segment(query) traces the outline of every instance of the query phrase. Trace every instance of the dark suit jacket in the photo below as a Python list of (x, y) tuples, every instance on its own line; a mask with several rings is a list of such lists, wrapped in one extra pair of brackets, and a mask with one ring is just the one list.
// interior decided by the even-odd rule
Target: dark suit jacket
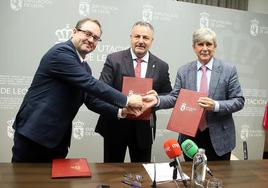
[[(65, 139), (66, 144), (70, 144), (72, 126), (72, 122), (80, 107), (83, 103), (85, 98), (85, 92), (87, 92), (88, 96), (97, 96), (102, 99), (120, 107), (126, 106), (127, 97), (122, 94), (101, 81), (99, 81), (92, 77), (90, 67), (86, 64), (86, 69), (81, 66), (79, 57), (71, 41), (58, 44), (51, 48), (43, 57), (33, 79), (31, 86), (25, 96), (14, 123), (13, 127), (19, 134), (23, 135), (31, 140), (49, 148), (52, 148), (56, 146)], [(87, 103), (87, 106), (97, 112), (99, 108), (96, 108)], [(111, 115), (116, 115), (117, 111), (110, 111)]]
[[(130, 49), (125, 50), (108, 55), (102, 71), (101, 73), (100, 80), (102, 80), (119, 91), (122, 91), (122, 82), (124, 76), (128, 76), (135, 77), (133, 62), (131, 54)], [(138, 143), (141, 148), (147, 148), (151, 146), (152, 142), (152, 135), (150, 125), (150, 121), (140, 120), (133, 120), (123, 119), (119, 120), (116, 118), (110, 118), (100, 115), (95, 131), (99, 133), (104, 137), (108, 131), (110, 135), (114, 133), (113, 139), (116, 139), (121, 134), (116, 131), (116, 126), (131, 124), (134, 126), (137, 125), (136, 130), (136, 139)], [(171, 86), (168, 69), (169, 69), (168, 64), (161, 60), (157, 57), (150, 53), (149, 56), (149, 60), (146, 74), (146, 78), (153, 78), (153, 89), (157, 91), (159, 94), (163, 93), (167, 93), (171, 91)], [(156, 118), (154, 112), (154, 125), (156, 120)]]
[[(219, 102), (220, 107), (219, 112), (207, 112), (207, 123), (209, 130), (211, 141), (215, 151), (220, 156), (226, 153), (231, 151), (235, 146), (235, 128), (233, 118), (231, 114), (242, 109), (244, 105), (244, 99), (238, 77), (237, 71), (235, 66), (231, 64), (221, 61), (217, 59), (214, 59), (211, 76), (209, 88), (209, 97)], [(197, 77), (197, 63), (198, 62), (194, 61), (179, 68), (177, 73), (175, 85), (172, 91), (168, 95), (164, 96), (160, 96), (160, 109), (171, 108), (175, 105), (176, 99), (181, 88), (197, 91), (197, 85), (196, 87)], [(183, 135), (182, 139), (185, 139)]]

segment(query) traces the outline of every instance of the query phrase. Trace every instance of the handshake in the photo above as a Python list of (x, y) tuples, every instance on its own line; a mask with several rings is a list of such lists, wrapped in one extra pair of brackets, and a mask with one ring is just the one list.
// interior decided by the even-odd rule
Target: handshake
[(158, 103), (158, 95), (156, 91), (154, 90), (150, 90), (144, 95), (132, 94), (128, 96), (128, 102), (126, 107), (122, 109), (122, 114), (120, 114), (124, 117), (128, 115), (128, 114), (133, 115), (137, 117), (150, 108), (154, 106)]

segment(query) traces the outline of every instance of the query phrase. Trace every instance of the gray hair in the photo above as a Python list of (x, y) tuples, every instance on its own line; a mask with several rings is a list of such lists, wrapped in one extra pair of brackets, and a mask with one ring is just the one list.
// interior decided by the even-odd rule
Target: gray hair
[(132, 29), (136, 26), (142, 26), (149, 27), (154, 33), (154, 28), (153, 27), (150, 23), (142, 21), (139, 21), (135, 23), (134, 24), (132, 28)]
[(204, 28), (197, 29), (193, 34), (193, 39), (192, 37), (193, 42), (193, 46), (195, 43), (206, 42), (210, 42), (214, 43), (215, 46), (217, 46), (216, 39), (216, 33), (212, 30), (209, 28), (208, 28), (202, 27)]

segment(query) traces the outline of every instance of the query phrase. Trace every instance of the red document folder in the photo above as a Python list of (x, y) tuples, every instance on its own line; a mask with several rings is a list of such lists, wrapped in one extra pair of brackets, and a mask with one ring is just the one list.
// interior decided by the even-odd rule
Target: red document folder
[(89, 167), (88, 164), (87, 159), (83, 158), (74, 158), (72, 159), (54, 159), (52, 162), (52, 178), (57, 178), (76, 177), (89, 177), (91, 176), (91, 172)]
[(200, 123), (201, 122), (203, 121), (205, 116), (205, 112), (204, 108), (199, 107), (198, 103), (197, 102), (200, 97), (204, 97), (207, 95), (206, 94), (190, 90), (185, 89), (181, 89), (174, 108), (173, 109), (172, 113), (167, 126), (167, 129), (173, 131), (187, 135), (194, 137), (195, 137), (197, 131)]
[[(146, 78), (128, 77), (123, 77), (123, 80), (122, 93), (126, 95), (137, 94), (143, 95), (145, 94), (152, 89), (153, 80), (150, 78)], [(128, 115), (127, 117), (128, 119), (145, 120), (150, 120), (151, 109), (147, 109), (143, 114), (138, 117), (137, 117), (133, 115)]]
[(268, 131), (268, 104), (267, 102), (264, 115), (263, 120), (263, 126), (266, 131)]

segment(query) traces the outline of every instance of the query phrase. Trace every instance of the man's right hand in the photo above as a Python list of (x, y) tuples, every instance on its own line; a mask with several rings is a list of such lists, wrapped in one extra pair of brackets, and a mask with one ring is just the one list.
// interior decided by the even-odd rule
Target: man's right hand
[(143, 111), (147, 110), (147, 109), (155, 106), (158, 102), (157, 94), (156, 96), (153, 92), (152, 94), (148, 94), (142, 97), (143, 101)]
[(142, 113), (141, 108), (137, 108), (127, 107), (128, 108), (123, 108), (122, 110), (122, 114), (120, 114), (124, 117), (125, 117), (129, 114), (136, 116), (136, 117), (140, 116), (143, 112)]
[(129, 96), (128, 95), (128, 100), (127, 107), (138, 108), (140, 108), (141, 109), (143, 105), (142, 97), (139, 95), (133, 94)]

